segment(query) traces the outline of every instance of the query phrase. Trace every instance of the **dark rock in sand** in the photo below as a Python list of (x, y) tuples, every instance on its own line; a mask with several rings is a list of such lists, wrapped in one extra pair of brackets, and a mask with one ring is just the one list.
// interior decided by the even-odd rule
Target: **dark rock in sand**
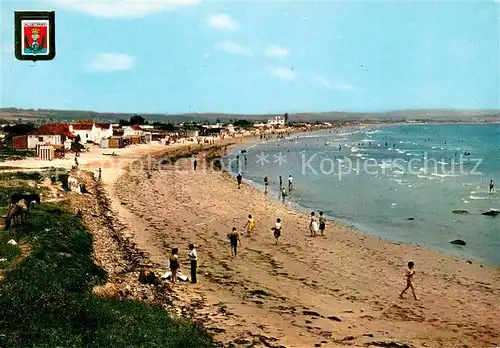
[(257, 289), (259, 290), (251, 290), (250, 293), (251, 295), (266, 296), (270, 296), (270, 294), (264, 290)]
[(392, 341), (374, 341), (376, 342), (371, 342), (367, 344), (370, 345), (378, 347), (395, 348), (414, 348), (414, 346), (410, 344), (400, 343)]
[(470, 213), (466, 210), (453, 210), (452, 212), (456, 214), (468, 214)]
[(335, 316), (328, 316), (330, 317), (326, 317), (330, 320), (339, 322), (343, 321), (341, 319)]
[(472, 264), (472, 261), (468, 260), (467, 263)]
[(452, 243), (450, 244), (465, 246), (466, 244), (466, 242), (460, 239), (457, 239), (449, 242)]
[(353, 336), (347, 336), (343, 338), (342, 341), (348, 341), (353, 340), (356, 338)]
[(313, 316), (319, 317), (322, 316), (318, 313), (314, 311), (305, 310), (301, 313), (304, 315)]

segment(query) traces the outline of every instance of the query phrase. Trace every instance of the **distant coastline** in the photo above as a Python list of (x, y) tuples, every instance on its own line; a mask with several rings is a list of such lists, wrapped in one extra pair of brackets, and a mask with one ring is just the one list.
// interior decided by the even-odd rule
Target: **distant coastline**
[[(367, 122), (372, 123), (376, 122), (393, 123), (409, 122), (440, 123), (444, 122), (459, 123), (477, 122), (500, 123), (500, 110), (464, 110), (442, 109), (423, 109), (421, 110), (406, 110), (383, 112), (301, 112), (290, 112), (290, 122)], [(0, 120), (12, 121), (21, 119), (26, 122), (58, 122), (92, 118), (96, 121), (118, 121), (122, 119), (129, 119), (135, 113), (101, 112), (77, 110), (29, 109), (7, 108), (0, 108)], [(262, 121), (282, 114), (273, 113), (265, 114), (239, 114), (217, 113), (190, 113), (178, 114), (156, 113), (138, 113), (151, 122), (183, 122), (194, 121), (214, 123), (218, 120), (225, 122), (244, 119), (254, 122)]]

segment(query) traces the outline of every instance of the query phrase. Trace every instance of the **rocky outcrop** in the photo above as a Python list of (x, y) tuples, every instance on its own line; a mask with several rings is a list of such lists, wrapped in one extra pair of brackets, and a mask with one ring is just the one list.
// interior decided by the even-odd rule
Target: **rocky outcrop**
[(450, 244), (465, 246), (466, 244), (466, 242), (460, 239), (457, 239), (449, 242), (452, 243)]

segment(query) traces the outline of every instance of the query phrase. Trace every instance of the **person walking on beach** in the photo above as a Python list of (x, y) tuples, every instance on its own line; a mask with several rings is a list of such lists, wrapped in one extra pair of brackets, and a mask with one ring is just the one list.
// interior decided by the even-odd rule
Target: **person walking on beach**
[(292, 178), (291, 173), (288, 178), (288, 190), (290, 191), (292, 190), (293, 176)]
[(282, 202), (285, 203), (285, 201), (287, 194), (285, 187), (283, 187), (282, 186), (281, 191)]
[(317, 218), (316, 220), (315, 212), (311, 212), (311, 217), (309, 226), (311, 237), (316, 237), (317, 231), (319, 230), (318, 225)]
[(282, 229), (281, 223), (281, 219), (279, 218), (277, 218), (275, 225), (270, 229), (273, 231), (276, 242), (277, 245), (278, 243), (278, 241), (281, 235), (281, 227)]
[(415, 300), (418, 300), (417, 296), (416, 296), (414, 287), (413, 282), (412, 280), (415, 273), (414, 264), (415, 263), (411, 261), (409, 262), (408, 263), (408, 268), (405, 275), (406, 279), (406, 286), (399, 296), (401, 297), (399, 298), (403, 298), (404, 293), (409, 289), (411, 289), (413, 295)]
[(322, 211), (320, 211), (319, 214), (319, 229), (321, 233), (321, 236), (324, 236), (324, 232), (326, 227), (326, 220), (325, 216), (324, 216)]
[(189, 244), (189, 250), (190, 250), (188, 254), (190, 262), (191, 279), (191, 283), (193, 284), (197, 283), (197, 253), (193, 243)]
[(490, 180), (489, 187), (489, 194), (492, 194), (494, 191), (494, 185), (493, 180)]
[(102, 175), (102, 169), (100, 166), (98, 169), (98, 181), (101, 181)]
[(239, 234), (238, 233), (236, 227), (233, 227), (231, 232), (227, 235), (230, 242), (231, 253), (235, 258), (237, 254), (237, 249), (238, 245), (240, 242)]
[(195, 172), (197, 169), (197, 167), (198, 163), (196, 158), (195, 156), (193, 163), (193, 168)]
[(252, 216), (253, 215), (248, 215), (248, 219), (244, 227), (245, 228), (246, 226), (247, 230), (247, 235), (250, 236), (253, 231), (255, 226), (255, 222)]
[(283, 185), (283, 181), (282, 176), (279, 176), (279, 187), (281, 188)]
[(265, 176), (264, 180), (265, 188), (265, 193), (269, 192), (268, 191), (268, 187), (269, 183), (268, 176)]
[(178, 276), (178, 272), (180, 268), (180, 264), (178, 258), (178, 248), (174, 248), (171, 250), (171, 254), (169, 258), (169, 266), (171, 273), (171, 279), (172, 283), (176, 283)]
[(240, 172), (238, 172), (237, 177), (236, 177), (238, 185), (238, 189), (240, 189), (242, 181), (242, 176)]

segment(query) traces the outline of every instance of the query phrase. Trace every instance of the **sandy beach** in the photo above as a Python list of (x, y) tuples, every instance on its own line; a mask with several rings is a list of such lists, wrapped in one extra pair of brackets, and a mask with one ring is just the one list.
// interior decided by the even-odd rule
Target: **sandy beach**
[[(193, 172), (190, 159), (180, 159), (175, 168), (127, 171), (114, 182), (115, 175), (105, 178), (113, 209), (126, 226), (126, 233), (147, 253), (158, 272), (168, 268), (168, 252), (173, 247), (178, 247), (183, 271), (188, 274), (187, 245), (192, 241), (197, 247), (199, 258), (199, 283), (195, 285), (179, 283), (173, 287), (178, 298), (176, 305), (200, 320), (223, 342), (244, 346), (256, 340), (267, 346), (308, 347), (318, 346), (331, 347), (493, 347), (500, 342), (500, 330), (496, 324), (500, 310), (500, 273), (497, 269), (448, 256), (419, 246), (402, 244), (371, 237), (340, 224), (328, 223), (326, 237), (308, 237), (308, 216), (290, 209), (269, 199), (265, 194), (247, 185), (239, 189), (230, 174), (203, 168)], [(231, 258), (226, 235), (234, 225), (242, 232), (248, 214), (252, 214), (257, 221), (253, 237), (241, 236), (240, 253), (236, 259)], [(414, 301), (409, 292), (404, 300), (397, 297), (405, 284), (404, 275), (406, 264), (410, 259), (416, 263), (415, 285), (419, 301)], [(277, 217), (283, 220), (283, 237), (276, 246), (270, 228)]]
[[(497, 323), (500, 312), (500, 273), (498, 269), (459, 259), (426, 248), (378, 239), (333, 222), (327, 223), (326, 237), (309, 238), (307, 215), (288, 208), (248, 185), (239, 189), (229, 173), (211, 170), (202, 160), (204, 155), (199, 154), (199, 169), (194, 172), (189, 158), (179, 159), (174, 166), (125, 168), (134, 161), (146, 155), (188, 155), (195, 147), (180, 143), (167, 149), (163, 146), (147, 145), (121, 151), (120, 156), (103, 166), (103, 189), (109, 200), (110, 207), (120, 224), (120, 234), (133, 241), (158, 274), (167, 270), (169, 249), (179, 247), (182, 272), (189, 275), (188, 243), (196, 244), (199, 260), (199, 284), (177, 283), (170, 290), (178, 313), (202, 323), (217, 339), (228, 346), (307, 347), (494, 347), (500, 343), (500, 330)], [(234, 225), (242, 232), (248, 214), (252, 214), (257, 222), (253, 236), (241, 236), (238, 258), (231, 258), (226, 235)], [(405, 285), (405, 265), (411, 260), (416, 264), (415, 287), (420, 300), (416, 302), (408, 292), (402, 300), (397, 296)], [(96, 259), (107, 257), (103, 254), (111, 240), (100, 240), (103, 226), (95, 230)], [(283, 236), (277, 246), (270, 229), (277, 217), (283, 220)], [(92, 171), (98, 163), (88, 159), (81, 167)], [(111, 279), (123, 270), (106, 267)], [(85, 221), (92, 221), (92, 216), (87, 216)], [(235, 142), (229, 138), (224, 144)]]

